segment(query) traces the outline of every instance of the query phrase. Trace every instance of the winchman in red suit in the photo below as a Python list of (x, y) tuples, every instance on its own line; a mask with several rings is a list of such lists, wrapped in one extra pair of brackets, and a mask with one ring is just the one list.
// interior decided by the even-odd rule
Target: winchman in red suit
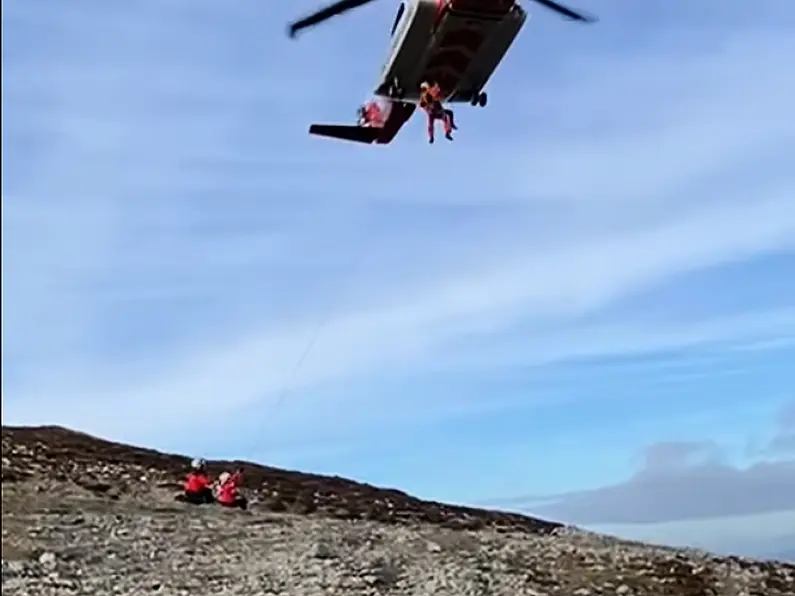
[(436, 120), (442, 120), (445, 132), (445, 138), (451, 141), (453, 140), (452, 131), (458, 129), (454, 122), (454, 115), (452, 110), (444, 108), (441, 99), (441, 90), (436, 82), (432, 85), (427, 82), (423, 82), (420, 87), (420, 107), (426, 111), (428, 122), (428, 133), (429, 143), (434, 143), (435, 123)]

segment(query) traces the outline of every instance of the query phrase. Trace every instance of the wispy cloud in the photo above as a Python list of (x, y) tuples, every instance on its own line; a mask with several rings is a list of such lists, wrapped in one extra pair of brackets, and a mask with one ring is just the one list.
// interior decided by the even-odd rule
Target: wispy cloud
[[(378, 64), (394, 6), (373, 7), (292, 44), (282, 37), (281, 24), (311, 3), (286, 7), (144, 0), (132, 5), (9, 2), (3, 6), (3, 423), (59, 422), (114, 437), (184, 449), (237, 450), (338, 472), (383, 478), (361, 453), (373, 454), (372, 440), (401, 455), (424, 444), (425, 458), (470, 444), (460, 428), (480, 438), (474, 459), (502, 453), (483, 495), (511, 484), (528, 449), (592, 449), (576, 443), (598, 422), (614, 433), (637, 422), (654, 441), (681, 440), (675, 430), (702, 420), (721, 394), (727, 414), (712, 429), (745, 441), (750, 433), (749, 386), (761, 415), (791, 392), (795, 302), (795, 186), (789, 157), (795, 150), (795, 84), (781, 67), (781, 57), (795, 54), (793, 3), (772, 1), (748, 16), (734, 3), (645, 3), (643, 9), (604, 1), (600, 26), (581, 29), (538, 15), (492, 81), (488, 110), (459, 109), (460, 132), (454, 144), (427, 147), (420, 122), (411, 122), (393, 147), (356, 147), (309, 138), (305, 130), (311, 121), (349, 121)], [(641, 449), (640, 434), (622, 434), (624, 445), (609, 447), (585, 485), (572, 485), (555, 470), (577, 460), (557, 451), (556, 465), (536, 469), (540, 493), (592, 489), (627, 476), (626, 454)], [(404, 475), (394, 456), (384, 480), (460, 501), (475, 497), (452, 475), (441, 488), (432, 473)], [(190, 428), (233, 424), (240, 436), (209, 446), (190, 439)], [(539, 417), (556, 420), (556, 437), (533, 425)], [(301, 456), (322, 452), (356, 452), (356, 458)], [(508, 431), (520, 420), (534, 432)], [(655, 409), (657, 403), (676, 404), (668, 414)], [(718, 440), (707, 432), (687, 440)]]

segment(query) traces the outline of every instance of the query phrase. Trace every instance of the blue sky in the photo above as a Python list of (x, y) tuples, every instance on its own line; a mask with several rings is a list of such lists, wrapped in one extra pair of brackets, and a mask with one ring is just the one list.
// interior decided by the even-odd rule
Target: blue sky
[(579, 6), (601, 16), (596, 26), (579, 26), (538, 11), (489, 85), (489, 108), (458, 107), (456, 143), (427, 146), (422, 118), (414, 118), (390, 147), (359, 147), (307, 136), (309, 122), (352, 122), (384, 58), (395, 4), (376, 3), (290, 43), (284, 35), (285, 22), (316, 7), (314, 2), (277, 3), (146, 0), (124, 3), (7, 0), (3, 3), (2, 256), (3, 424), (58, 423), (113, 438), (192, 454), (236, 457), (396, 486), (428, 498), (473, 503), (497, 503), (633, 537), (760, 554), (780, 553), (795, 546), (795, 455), (792, 448), (795, 360), (795, 82), (782, 63), (795, 53), (795, 5), (789, 0), (772, 0), (754, 7), (738, 2), (580, 0)]

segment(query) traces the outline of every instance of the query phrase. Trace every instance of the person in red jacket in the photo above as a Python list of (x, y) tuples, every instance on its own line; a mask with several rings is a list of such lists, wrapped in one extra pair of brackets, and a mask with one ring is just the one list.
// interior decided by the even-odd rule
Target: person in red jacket
[(239, 508), (245, 510), (247, 507), (247, 500), (240, 493), (239, 489), (242, 482), (243, 469), (238, 469), (235, 473), (231, 474), (225, 472), (220, 475), (216, 495), (216, 499), (219, 505), (226, 507)]
[(453, 140), (452, 131), (457, 129), (454, 120), (454, 114), (452, 110), (444, 108), (441, 99), (441, 90), (438, 84), (434, 83), (433, 85), (427, 82), (423, 82), (420, 87), (420, 107), (426, 111), (428, 122), (428, 133), (429, 143), (434, 143), (435, 123), (436, 120), (442, 120), (444, 125), (445, 138), (451, 141)]
[(206, 504), (214, 502), (212, 486), (212, 481), (206, 470), (206, 462), (201, 459), (194, 459), (191, 465), (191, 470), (184, 483), (184, 492), (176, 498), (181, 501), (196, 504)]
[(377, 101), (370, 101), (359, 108), (357, 113), (358, 117), (358, 126), (383, 128), (386, 118), (386, 114), (384, 109), (379, 105)]

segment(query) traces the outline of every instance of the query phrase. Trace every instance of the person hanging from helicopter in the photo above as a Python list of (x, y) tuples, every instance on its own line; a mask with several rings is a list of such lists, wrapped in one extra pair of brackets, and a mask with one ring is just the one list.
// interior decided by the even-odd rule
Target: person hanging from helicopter
[(420, 107), (425, 110), (428, 118), (428, 131), (429, 143), (433, 143), (435, 134), (435, 120), (442, 120), (444, 125), (445, 134), (445, 138), (451, 141), (453, 140), (452, 131), (457, 129), (454, 120), (454, 115), (453, 111), (444, 107), (441, 100), (441, 90), (437, 83), (430, 84), (427, 80), (420, 85)]

